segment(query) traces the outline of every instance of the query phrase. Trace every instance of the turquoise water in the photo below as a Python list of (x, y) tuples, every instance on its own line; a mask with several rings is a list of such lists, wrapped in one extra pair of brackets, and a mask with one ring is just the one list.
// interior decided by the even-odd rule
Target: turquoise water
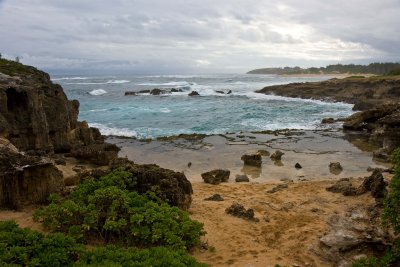
[[(280, 77), (273, 75), (229, 75), (178, 75), (144, 76), (100, 76), (86, 77), (56, 76), (52, 77), (53, 81), (62, 85), (69, 99), (76, 99), (80, 101), (80, 109), (79, 120), (85, 120), (92, 126), (99, 128), (103, 135), (114, 135), (144, 138), (151, 138), (187, 133), (222, 134), (228, 132), (253, 131), (285, 129), (314, 129), (321, 128), (320, 122), (323, 117), (341, 117), (350, 115), (352, 106), (344, 103), (330, 103), (319, 101), (298, 99), (253, 93), (254, 91), (269, 85), (325, 80), (327, 77), (304, 78), (300, 77)], [(178, 88), (184, 91), (175, 93), (156, 96), (145, 94), (134, 96), (124, 96), (125, 91), (137, 91), (154, 88)], [(200, 97), (189, 97), (188, 93), (194, 90), (200, 93)], [(215, 90), (221, 90), (225, 92), (232, 90), (232, 94), (218, 94)]]

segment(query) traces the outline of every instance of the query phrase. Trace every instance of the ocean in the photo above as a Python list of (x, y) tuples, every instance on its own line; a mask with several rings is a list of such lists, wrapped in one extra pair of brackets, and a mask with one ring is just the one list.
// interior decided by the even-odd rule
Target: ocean
[[(194, 133), (215, 134), (222, 134), (230, 132), (245, 132), (284, 129), (320, 129), (324, 127), (320, 122), (322, 118), (329, 117), (337, 118), (352, 115), (352, 105), (343, 103), (331, 103), (315, 100), (307, 100), (260, 94), (253, 92), (266, 86), (298, 82), (319, 81), (325, 80), (330, 77), (283, 77), (275, 75), (217, 74), (213, 75), (170, 75), (136, 76), (94, 76), (82, 77), (62, 75), (52, 76), (53, 82), (58, 83), (62, 86), (69, 99), (77, 99), (80, 103), (79, 120), (86, 120), (90, 126), (99, 128), (103, 135), (112, 135), (142, 138), (152, 138)], [(155, 96), (147, 93), (134, 96), (132, 95), (125, 96), (126, 91), (138, 91), (155, 88), (166, 89), (176, 88), (183, 91)], [(193, 97), (187, 95), (192, 91), (196, 91), (201, 95)], [(215, 92), (222, 91), (226, 94)]]

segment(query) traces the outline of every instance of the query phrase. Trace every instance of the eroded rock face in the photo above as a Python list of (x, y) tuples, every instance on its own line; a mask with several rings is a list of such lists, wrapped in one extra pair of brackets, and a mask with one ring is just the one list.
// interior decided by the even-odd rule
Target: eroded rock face
[[(137, 191), (140, 193), (145, 193), (148, 191), (153, 191), (158, 192), (159, 197), (171, 205), (176, 206), (184, 210), (189, 209), (192, 199), (193, 190), (190, 182), (183, 173), (173, 171), (168, 169), (164, 169), (154, 164), (138, 165), (126, 159), (118, 159), (111, 164), (111, 169), (122, 168), (132, 173), (137, 179)], [(101, 176), (105, 175), (101, 172)]]
[[(7, 60), (0, 59), (0, 73), (2, 73), (0, 80), (0, 137), (4, 137), (8, 140), (21, 151), (29, 151), (34, 154), (47, 153), (65, 153), (81, 149), (86, 146), (85, 151), (90, 150), (90, 146), (94, 144), (104, 144), (104, 140), (97, 129), (88, 127), (87, 122), (78, 122), (79, 104), (77, 100), (68, 100), (61, 86), (57, 84), (52, 83), (48, 74), (31, 67)], [(118, 149), (116, 146), (111, 150), (109, 146), (105, 146), (106, 150), (102, 153), (108, 155), (100, 158), (112, 158), (117, 155), (113, 152)], [(99, 158), (96, 154), (92, 161), (94, 163), (102, 164), (105, 162), (98, 162)], [(112, 150), (112, 154), (107, 152)], [(89, 152), (84, 154), (88, 156)]]
[(47, 202), (48, 198), (51, 193), (59, 193), (63, 191), (64, 185), (62, 173), (47, 159), (34, 156), (26, 156), (20, 153), (4, 148), (0, 148), (0, 207), (3, 208), (18, 209), (24, 205), (33, 204), (42, 204)]

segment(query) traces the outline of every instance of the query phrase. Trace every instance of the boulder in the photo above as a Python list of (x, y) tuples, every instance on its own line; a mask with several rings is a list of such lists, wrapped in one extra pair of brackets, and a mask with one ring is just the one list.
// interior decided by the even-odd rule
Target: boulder
[(329, 167), (329, 169), (331, 173), (336, 175), (340, 174), (343, 170), (342, 166), (341, 166), (340, 162), (330, 162)]
[(382, 174), (381, 170), (377, 169), (379, 170), (374, 170), (372, 174), (368, 177), (365, 178), (361, 186), (357, 189), (357, 193), (358, 195), (363, 194), (369, 191), (371, 192), (371, 194), (375, 199), (378, 204), (383, 204), (383, 200), (385, 196), (387, 193), (387, 188), (386, 190), (387, 183), (386, 183)]
[(207, 172), (203, 173), (202, 172), (201, 176), (205, 183), (213, 184), (216, 185), (221, 183), (222, 182), (226, 182), (229, 180), (230, 172), (229, 170), (218, 169)]
[(52, 193), (60, 193), (65, 189), (62, 173), (52, 164), (50, 159), (33, 156), (29, 156), (2, 148), (0, 148), (0, 208), (18, 209), (25, 205), (38, 204), (42, 204), (47, 203), (49, 195)]
[(187, 95), (189, 96), (199, 96), (200, 94), (196, 91), (192, 91), (192, 92)]
[(170, 92), (183, 92), (183, 90), (179, 88), (178, 89), (176, 88), (171, 88)]
[(352, 196), (357, 195), (357, 189), (354, 187), (353, 186), (349, 178), (343, 178), (339, 180), (332, 186), (326, 188), (326, 190), (335, 193), (341, 193), (346, 196)]
[(302, 169), (302, 166), (298, 163), (296, 163), (295, 166), (296, 169)]
[(269, 157), (274, 161), (280, 161), (282, 156), (285, 154), (279, 150), (277, 150)]
[(241, 218), (246, 220), (258, 222), (260, 220), (256, 218), (254, 216), (254, 210), (252, 209), (248, 209), (246, 210), (242, 204), (237, 203), (233, 203), (232, 205), (225, 210), (226, 213), (233, 216)]
[(158, 95), (166, 93), (164, 92), (166, 91), (161, 89), (155, 88), (151, 90), (150, 93), (152, 95)]
[(244, 163), (244, 165), (254, 166), (257, 167), (261, 167), (262, 163), (262, 159), (261, 155), (257, 153), (258, 154), (248, 154), (242, 155), (241, 159)]
[(248, 182), (250, 181), (247, 175), (236, 175), (235, 180), (235, 182)]
[(140, 193), (145, 193), (149, 191), (153, 191), (163, 200), (171, 205), (176, 206), (184, 210), (189, 209), (192, 199), (193, 190), (190, 182), (183, 173), (162, 168), (154, 164), (148, 164), (142, 165), (134, 164), (133, 162), (126, 159), (118, 159), (111, 162), (110, 167), (111, 169), (122, 168), (132, 173), (137, 179), (137, 184), (135, 189)]

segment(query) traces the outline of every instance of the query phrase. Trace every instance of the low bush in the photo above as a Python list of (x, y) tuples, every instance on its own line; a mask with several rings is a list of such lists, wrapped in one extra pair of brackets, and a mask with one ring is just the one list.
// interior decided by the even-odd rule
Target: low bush
[(202, 224), (189, 218), (189, 214), (176, 207), (172, 207), (162, 201), (153, 194), (141, 195), (131, 190), (135, 185), (136, 181), (131, 173), (121, 170), (116, 170), (98, 180), (90, 180), (83, 183), (67, 198), (62, 198), (52, 195), (51, 204), (45, 208), (37, 210), (34, 215), (35, 220), (43, 222), (44, 226), (52, 230), (67, 233), (76, 238), (87, 243), (94, 239), (103, 241), (107, 243), (144, 247), (157, 246), (166, 246), (181, 249), (186, 249), (197, 245), (200, 241), (200, 236), (205, 234)]
[(45, 235), (26, 228), (21, 230), (14, 221), (7, 221), (5, 222), (0, 222), (0, 266), (49, 266), (98, 267), (104, 266), (119, 267), (175, 266), (180, 267), (188, 266), (193, 267), (203, 267), (207, 265), (198, 263), (193, 257), (189, 256), (185, 250), (179, 250), (163, 247), (157, 247), (146, 249), (128, 248), (124, 248), (113, 246), (99, 247), (89, 250), (85, 250), (83, 245), (79, 244), (72, 238), (60, 233)]

